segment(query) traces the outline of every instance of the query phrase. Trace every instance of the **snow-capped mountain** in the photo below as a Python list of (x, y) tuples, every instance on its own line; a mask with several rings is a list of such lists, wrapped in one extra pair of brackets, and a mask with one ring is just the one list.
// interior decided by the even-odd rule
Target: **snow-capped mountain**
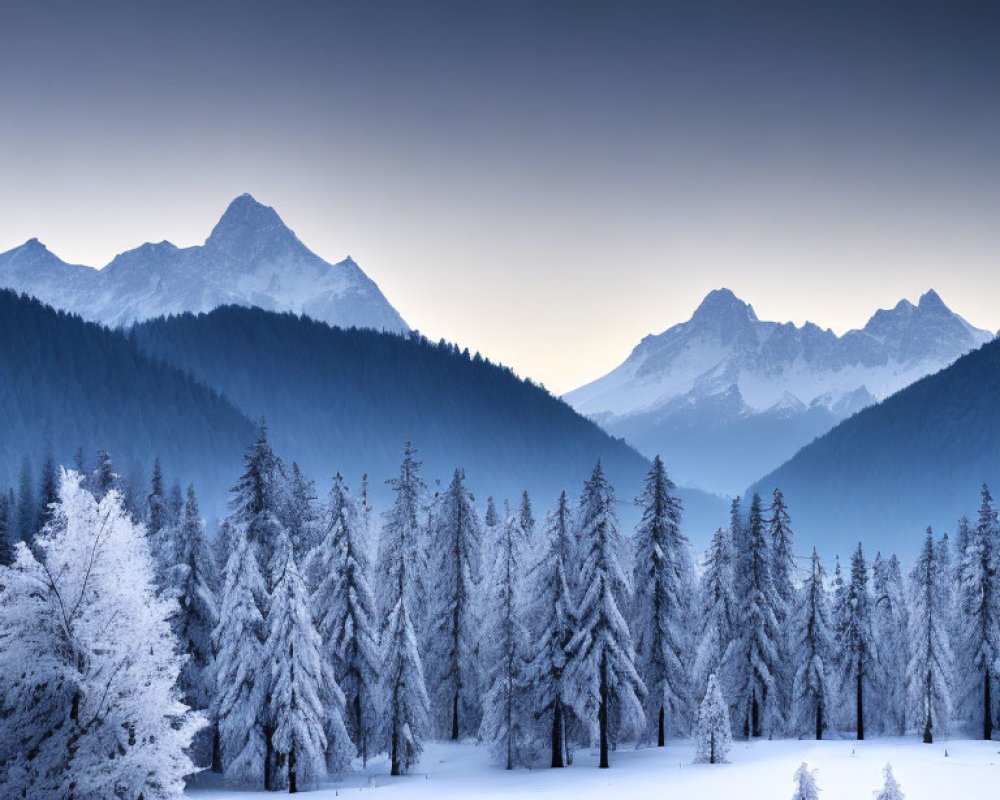
[(342, 328), (353, 326), (405, 333), (409, 328), (374, 283), (350, 257), (331, 265), (308, 249), (282, 221), (274, 210), (245, 193), (233, 200), (203, 246), (179, 248), (169, 242), (148, 243), (119, 255), (101, 270), (63, 262), (36, 239), (0, 255), (0, 286), (27, 293), (53, 306), (111, 326), (118, 326), (173, 313), (206, 311), (229, 304), (300, 313)]
[(648, 456), (660, 452), (678, 479), (715, 491), (735, 493), (791, 456), (796, 450), (849, 415), (952, 363), (956, 358), (994, 338), (991, 332), (977, 329), (949, 309), (932, 289), (922, 296), (916, 306), (904, 299), (891, 310), (878, 310), (861, 330), (852, 330), (841, 336), (810, 323), (800, 326), (759, 320), (752, 307), (725, 288), (709, 293), (689, 321), (675, 325), (659, 335), (646, 336), (621, 365), (603, 377), (564, 396), (579, 411), (599, 421), (608, 431), (624, 437)]

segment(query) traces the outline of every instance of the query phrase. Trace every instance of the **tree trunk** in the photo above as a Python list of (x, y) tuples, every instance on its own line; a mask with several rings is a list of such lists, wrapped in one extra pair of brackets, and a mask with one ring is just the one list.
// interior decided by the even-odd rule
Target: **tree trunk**
[(213, 727), (212, 752), (212, 764), (211, 768), (214, 773), (222, 773), (221, 756), (221, 751), (219, 730), (217, 723)]
[(362, 714), (360, 693), (357, 693), (354, 698), (354, 710), (357, 734), (359, 739), (358, 745), (363, 764), (366, 768), (367, 762), (367, 744), (362, 725)]
[(984, 670), (984, 692), (983, 696), (984, 700), (983, 715), (983, 739), (988, 741), (992, 739), (992, 732), (993, 728), (992, 713), (991, 684), (989, 669)]
[(864, 740), (863, 690), (863, 682), (860, 658), (859, 660), (856, 684), (856, 706), (857, 728), (857, 740)]
[(608, 695), (606, 658), (606, 654), (602, 654), (600, 669), (600, 703), (599, 718), (600, 740), (600, 757), (599, 768), (609, 768), (608, 751)]
[(266, 791), (272, 791), (272, 772), (273, 748), (273, 734), (270, 727), (266, 726), (264, 730), (266, 749), (264, 767), (264, 786)]
[(398, 756), (398, 733), (394, 725), (391, 740), (391, 776), (397, 776), (401, 774)]
[(452, 717), (452, 724), (451, 739), (458, 742), (459, 736), (459, 692), (456, 690), (453, 700)]
[(817, 703), (816, 710), (816, 725), (815, 732), (817, 741), (822, 740), (823, 726), (823, 712), (821, 703)]
[(758, 699), (754, 697), (751, 708), (751, 729), (753, 737), (761, 737), (759, 706)]
[(297, 793), (297, 783), (296, 764), (295, 749), (293, 743), (288, 756), (288, 769), (289, 793)]
[(658, 721), (658, 747), (665, 747), (665, 708), (661, 705), (659, 710)]
[(926, 714), (925, 725), (923, 735), (923, 743), (928, 744), (933, 743), (931, 702), (932, 692), (932, 675), (929, 669), (925, 681), (925, 692)]
[(564, 767), (563, 758), (562, 729), (562, 712), (560, 700), (557, 698), (554, 704), (552, 729), (551, 736), (551, 768), (560, 768)]
[(710, 745), (709, 764), (716, 764), (715, 747), (715, 740), (716, 736), (713, 730), (710, 735)]

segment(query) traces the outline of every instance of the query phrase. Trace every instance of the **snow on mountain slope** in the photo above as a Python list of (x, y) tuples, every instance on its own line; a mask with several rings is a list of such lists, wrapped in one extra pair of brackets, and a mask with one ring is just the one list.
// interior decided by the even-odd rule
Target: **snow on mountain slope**
[(737, 492), (750, 481), (780, 464), (803, 445), (849, 415), (952, 363), (956, 358), (994, 338), (990, 332), (977, 329), (949, 309), (932, 289), (921, 297), (917, 306), (903, 299), (893, 309), (877, 311), (862, 330), (853, 330), (841, 336), (810, 323), (800, 326), (759, 320), (753, 309), (726, 288), (709, 293), (688, 322), (677, 324), (663, 333), (645, 337), (621, 365), (603, 377), (564, 396), (579, 411), (594, 418), (613, 434), (623, 436), (648, 456), (660, 452), (680, 480), (719, 492)]
[(374, 283), (350, 257), (334, 265), (327, 262), (309, 250), (271, 209), (245, 194), (233, 200), (203, 246), (179, 248), (169, 242), (148, 243), (119, 255), (101, 271), (64, 263), (34, 239), (0, 256), (0, 285), (38, 297), (46, 303), (113, 327), (173, 313), (204, 312), (229, 304), (300, 313), (333, 325), (402, 332), (410, 329)]

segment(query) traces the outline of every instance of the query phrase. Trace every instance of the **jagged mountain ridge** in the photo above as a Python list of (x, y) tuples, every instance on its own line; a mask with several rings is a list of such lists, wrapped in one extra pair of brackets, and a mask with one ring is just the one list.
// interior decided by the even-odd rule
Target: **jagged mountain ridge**
[(233, 200), (203, 245), (180, 248), (169, 242), (147, 243), (119, 255), (101, 270), (65, 263), (35, 238), (0, 255), (0, 286), (29, 294), (55, 307), (110, 326), (125, 326), (135, 322), (171, 314), (206, 312), (223, 305), (238, 305), (303, 314), (338, 327), (362, 327), (405, 334), (410, 329), (375, 284), (350, 257), (332, 265), (309, 250), (283, 222), (275, 210), (244, 194)]
[(595, 419), (611, 433), (622, 436), (645, 454), (662, 453), (681, 481), (722, 493), (733, 493), (792, 456), (796, 450), (853, 413), (952, 363), (956, 358), (992, 339), (992, 333), (975, 328), (948, 308), (933, 289), (924, 294), (916, 305), (902, 299), (893, 309), (877, 311), (863, 328), (840, 335), (809, 322), (802, 326), (759, 320), (752, 307), (725, 288), (709, 293), (689, 321), (675, 325), (659, 335), (648, 335), (616, 370), (564, 396), (579, 411)]

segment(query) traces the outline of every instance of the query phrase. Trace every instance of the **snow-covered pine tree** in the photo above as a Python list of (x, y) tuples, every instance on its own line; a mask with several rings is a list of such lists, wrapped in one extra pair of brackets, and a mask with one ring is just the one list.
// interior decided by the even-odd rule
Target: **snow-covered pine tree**
[(98, 500), (102, 499), (108, 492), (117, 487), (119, 480), (119, 475), (115, 472), (110, 454), (105, 449), (101, 448), (97, 451), (95, 465), (90, 474), (86, 486)]
[(207, 756), (216, 772), (221, 769), (217, 728), (211, 712), (216, 689), (213, 633), (218, 623), (218, 575), (213, 552), (207, 540), (194, 487), (188, 487), (187, 497), (178, 528), (178, 561), (170, 575), (173, 585), (165, 594), (177, 600), (178, 608), (171, 617), (171, 625), (178, 640), (180, 652), (187, 656), (177, 684), (188, 707), (205, 712), (210, 717), (210, 726), (205, 730), (208, 746), (200, 748), (199, 756)]
[(637, 669), (647, 689), (645, 708), (648, 734), (655, 734), (658, 747), (664, 746), (668, 724), (676, 732), (680, 732), (690, 718), (691, 702), (688, 658), (691, 637), (689, 632), (691, 575), (692, 569), (687, 538), (679, 531), (682, 507), (660, 457), (656, 456), (647, 477), (643, 494), (637, 501), (642, 509), (642, 516), (634, 537), (635, 552), (633, 581), (634, 595), (631, 619), (635, 629)]
[(416, 450), (407, 441), (399, 477), (390, 481), (395, 495), (394, 505), (386, 514), (380, 545), (379, 570), (379, 595), (386, 617), (381, 637), (381, 663), (382, 667), (381, 696), (382, 719), (379, 728), (382, 742), (390, 756), (391, 774), (402, 775), (419, 760), (429, 729), (429, 703), (416, 633), (409, 609), (416, 597), (415, 577), (410, 573), (419, 562), (417, 557), (422, 495), (426, 487), (419, 473), (421, 463), (416, 458)]
[[(314, 626), (307, 588), (296, 563), (290, 536), (283, 528), (279, 533), (272, 560), (270, 582), (273, 587), (267, 623), (268, 633), (264, 648), (271, 675), (267, 712), (272, 730), (276, 775), (272, 781), (272, 788), (288, 788), (289, 793), (296, 793), (301, 785), (307, 785), (324, 775), (330, 749), (337, 753), (331, 760), (342, 767), (349, 765), (355, 748), (348, 738), (341, 714), (345, 699), (333, 679), (332, 668), (322, 662), (320, 637)], [(337, 735), (335, 741), (328, 741), (326, 733), (331, 727)], [(324, 707), (324, 701), (333, 698), (334, 707)]]
[(8, 494), (0, 493), (0, 566), (9, 566), (13, 561), (15, 556), (16, 522), (16, 503), (12, 489)]
[(572, 533), (568, 503), (565, 491), (559, 497), (556, 507), (545, 519), (544, 538), (539, 560), (532, 569), (527, 620), (535, 624), (528, 672), (529, 684), (534, 694), (533, 704), (536, 718), (550, 734), (551, 750), (550, 767), (559, 768), (564, 766), (568, 716), (566, 677), (567, 649), (576, 628), (574, 603), (567, 575), (572, 566)]
[(26, 456), (22, 463), (19, 479), (17, 498), (17, 525), (18, 535), (17, 539), (31, 545), (37, 532), (38, 510), (30, 461)]
[(3, 569), (3, 598), (0, 604), (0, 694), (4, 705), (0, 749), (0, 781), (4, 796), (48, 800), (72, 798), (143, 798), (147, 800), (177, 800), (183, 792), (185, 776), (195, 771), (186, 751), (203, 720), (180, 701), (175, 686), (182, 662), (167, 620), (169, 604), (155, 596), (151, 558), (142, 528), (131, 521), (116, 491), (109, 492), (98, 502), (82, 485), (77, 472), (63, 472), (53, 519), (36, 541), (34, 553), (21, 543), (13, 567)]
[(715, 674), (722, 684), (729, 663), (729, 655), (734, 637), (736, 605), (733, 593), (733, 563), (734, 557), (729, 531), (719, 527), (713, 535), (709, 548), (705, 555), (698, 594), (700, 629), (693, 667), (694, 691), (704, 697), (709, 677)]
[(322, 539), (310, 554), (303, 571), (312, 586), (312, 603), (325, 661), (332, 666), (334, 678), (346, 697), (347, 706), (344, 718), (350, 738), (356, 745), (358, 754), (366, 765), (377, 722), (379, 668), (377, 607), (371, 585), (370, 543), (365, 510), (360, 509), (345, 484), (341, 475), (337, 473), (330, 492), (325, 517), (325, 529)]
[(909, 658), (908, 619), (908, 606), (899, 559), (894, 555), (887, 560), (877, 553), (872, 569), (873, 603), (872, 611), (874, 637), (879, 644), (877, 665), (879, 692), (879, 712), (877, 716), (880, 730), (886, 733), (902, 735), (906, 733), (907, 708), (906, 671)]
[(737, 554), (736, 594), (743, 604), (737, 625), (737, 635), (734, 645), (733, 672), (733, 701), (738, 723), (745, 738), (772, 735), (781, 726), (781, 708), (776, 686), (780, 655), (779, 644), (781, 635), (776, 613), (781, 603), (773, 582), (771, 549), (763, 520), (760, 496), (754, 493), (743, 541), (744, 552)]
[(791, 639), (794, 646), (791, 651), (793, 664), (795, 668), (792, 693), (792, 715), (795, 732), (801, 733), (811, 728), (817, 740), (821, 740), (825, 729), (830, 726), (830, 713), (834, 698), (831, 682), (833, 648), (832, 633), (825, 582), (826, 575), (815, 547), (812, 554), (810, 573), (799, 594), (798, 612)]
[(884, 769), (884, 783), (883, 787), (876, 796), (876, 800), (905, 800), (905, 795), (902, 791), (898, 782), (895, 778), (890, 764), (887, 764)]
[(994, 695), (997, 665), (1000, 653), (1000, 527), (991, 494), (985, 483), (982, 488), (978, 523), (973, 531), (961, 524), (959, 540), (965, 539), (965, 546), (960, 553), (958, 590), (959, 600), (957, 640), (955, 644), (960, 716), (964, 719), (981, 721), (984, 741), (992, 738), (996, 701)]
[(728, 753), (732, 746), (732, 732), (727, 703), (722, 693), (716, 676), (712, 674), (708, 678), (705, 696), (700, 706), (695, 729), (696, 752), (695, 763), (706, 763), (713, 764), (726, 762)]
[(639, 733), (646, 723), (642, 704), (646, 689), (635, 667), (635, 654), (631, 632), (622, 612), (630, 603), (630, 580), (620, 561), (625, 545), (614, 509), (614, 492), (598, 462), (591, 477), (585, 484), (579, 507), (577, 540), (582, 560), (579, 573), (579, 584), (582, 594), (577, 610), (578, 629), (568, 648), (571, 655), (569, 672), (573, 689), (571, 702), (578, 717), (590, 726), (591, 738), (599, 738), (601, 769), (609, 766), (608, 753), (612, 708), (618, 725), (627, 733)]
[(491, 549), (495, 559), (489, 570), (486, 591), (488, 613), (484, 625), (487, 634), (484, 650), (489, 666), (480, 735), (490, 746), (495, 760), (509, 770), (530, 764), (530, 741), (533, 724), (527, 665), (527, 634), (522, 621), (523, 610), (520, 589), (527, 543), (520, 516), (513, 514), (505, 503), (505, 518), (500, 539)]
[(228, 782), (237, 785), (260, 784), (270, 778), (265, 739), (267, 720), (267, 692), (270, 682), (269, 667), (264, 654), (265, 621), (261, 609), (267, 603), (267, 591), (246, 526), (235, 526), (230, 530), (229, 549), (219, 611), (219, 623), (214, 633), (216, 652), (216, 692), (213, 716), (217, 723), (222, 767)]
[(534, 517), (529, 492), (525, 489), (522, 494), (522, 498), (519, 513), (520, 519), (519, 521), (526, 541), (530, 545), (534, 540), (536, 521)]
[(293, 462), (291, 468), (282, 515), (282, 520), (292, 543), (294, 556), (297, 563), (302, 563), (318, 542), (320, 535), (319, 529), (320, 525), (316, 494), (314, 482), (303, 474), (297, 463)]
[(791, 800), (819, 800), (819, 789), (816, 782), (815, 771), (809, 769), (807, 763), (802, 763), (796, 771), (793, 779), (795, 783), (795, 790)]
[(168, 514), (166, 488), (159, 457), (154, 458), (153, 469), (150, 482), (150, 488), (146, 500), (146, 516), (147, 529), (151, 536), (154, 535), (165, 527), (168, 521)]
[(59, 469), (50, 450), (46, 455), (42, 467), (38, 497), (38, 529), (41, 530), (54, 516), (53, 504), (58, 502), (60, 475)]
[(780, 602), (775, 608), (775, 615), (778, 623), (779, 637), (777, 642), (779, 655), (775, 677), (775, 684), (778, 695), (779, 708), (788, 709), (791, 705), (792, 688), (795, 672), (792, 655), (794, 628), (792, 613), (795, 600), (795, 569), (793, 546), (794, 537), (787, 505), (780, 489), (775, 487), (767, 521), (772, 558), (772, 578), (776, 594)]
[(865, 715), (864, 702), (866, 693), (870, 695), (876, 687), (878, 649), (873, 630), (872, 602), (869, 587), (869, 574), (860, 541), (851, 561), (851, 577), (849, 585), (845, 589), (843, 612), (844, 616), (840, 639), (841, 674), (843, 681), (843, 695), (845, 700), (853, 695), (855, 711), (854, 718), (857, 740), (863, 740), (865, 735)]
[(480, 697), (479, 655), (480, 623), (478, 616), (478, 596), (481, 580), (482, 531), (472, 495), (465, 485), (465, 472), (457, 468), (448, 487), (441, 495), (435, 514), (435, 531), (429, 543), (431, 588), (425, 669), (429, 686), (433, 686), (432, 707), (438, 731), (454, 740), (477, 734), (482, 712)]
[(932, 530), (928, 526), (924, 545), (919, 557), (910, 574), (911, 606), (909, 635), (911, 655), (907, 671), (907, 677), (914, 722), (923, 728), (923, 742), (932, 744), (934, 728), (946, 732), (950, 720), (952, 703), (949, 679), (952, 666), (952, 656), (949, 638), (944, 585), (950, 576), (942, 571), (940, 545), (934, 541)]

